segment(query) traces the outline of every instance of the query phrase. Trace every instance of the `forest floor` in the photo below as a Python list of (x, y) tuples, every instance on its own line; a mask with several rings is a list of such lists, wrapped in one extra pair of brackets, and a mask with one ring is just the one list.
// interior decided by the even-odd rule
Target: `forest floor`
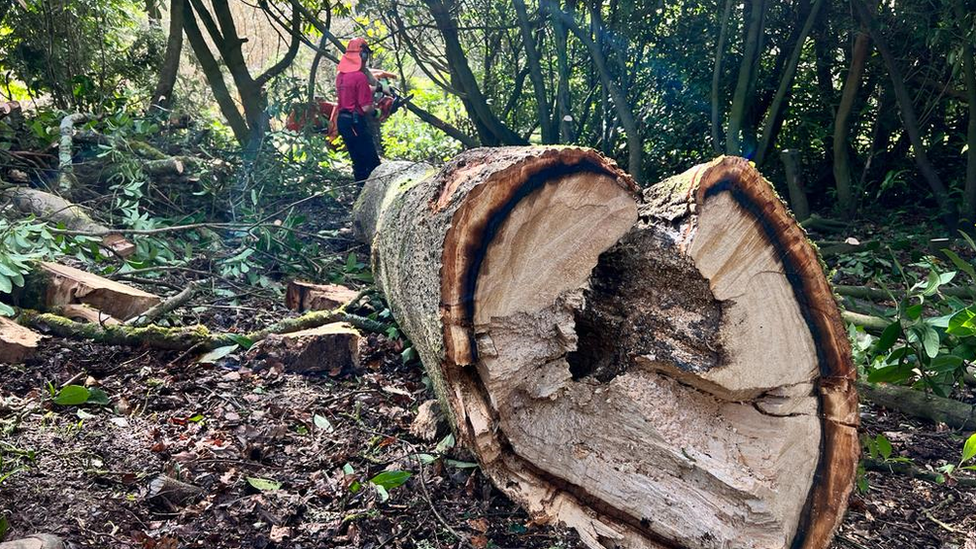
[[(314, 377), (287, 373), (276, 367), (254, 372), (234, 353), (210, 365), (180, 353), (117, 347), (50, 337), (39, 354), (21, 366), (0, 366), (0, 530), (9, 523), (8, 540), (39, 531), (58, 534), (80, 548), (326, 548), (582, 548), (574, 532), (535, 523), (498, 491), (444, 431), (431, 441), (417, 439), (408, 431), (420, 404), (433, 398), (419, 363), (403, 364), (400, 344), (381, 335), (369, 334), (358, 370)], [(976, 549), (976, 490), (950, 482), (936, 484), (888, 472), (867, 472), (868, 490), (851, 496), (850, 509), (832, 547), (848, 549)], [(932, 427), (862, 402), (862, 431), (872, 437), (882, 433), (894, 446), (893, 455), (911, 459), (920, 468), (937, 468), (960, 455), (962, 433)], [(256, 293), (217, 309), (205, 296), (186, 306), (183, 321), (242, 333), (291, 314), (278, 298)], [(109, 396), (109, 406), (61, 407), (46, 398), (49, 384), (58, 387), (69, 382), (99, 387)], [(153, 495), (152, 483), (163, 474), (203, 489), (184, 501)], [(367, 482), (383, 471), (405, 471), (413, 474), (403, 485), (388, 488), (389, 499)], [(174, 272), (168, 281), (179, 288), (187, 282)]]

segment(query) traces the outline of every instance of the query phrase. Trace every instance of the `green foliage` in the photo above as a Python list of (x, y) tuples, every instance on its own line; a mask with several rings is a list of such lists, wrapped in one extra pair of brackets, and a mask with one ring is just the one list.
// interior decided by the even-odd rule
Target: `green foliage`
[(947, 396), (963, 379), (969, 364), (976, 360), (976, 296), (965, 298), (944, 294), (942, 290), (962, 275), (969, 280), (964, 283), (969, 286), (976, 284), (976, 271), (971, 264), (950, 250), (944, 250), (945, 255), (958, 270), (944, 272), (945, 262), (928, 256), (904, 269), (893, 256), (889, 263), (908, 289), (904, 296), (898, 299), (894, 291), (890, 294), (898, 306), (890, 312), (891, 323), (876, 337), (850, 327), (855, 359), (869, 382), (905, 384), (932, 391), (939, 396)]
[[(447, 161), (461, 150), (461, 144), (437, 129), (422, 121), (409, 112), (401, 111), (389, 118), (382, 126), (383, 147), (387, 156), (391, 158), (438, 163)], [(416, 81), (410, 91), (414, 96), (412, 101), (422, 108), (451, 124), (457, 124), (463, 115), (460, 102), (456, 97), (447, 95), (436, 89), (434, 85), (428, 81)]]
[(144, 5), (134, 0), (24, 0), (25, 9), (17, 8), (8, 13), (0, 42), (0, 72), (7, 73), (8, 83), (11, 73), (24, 87), (15, 92), (8, 87), (6, 91), (16, 99), (25, 100), (24, 94), (35, 98), (48, 93), (58, 107), (93, 110), (126, 103), (130, 100), (126, 91), (127, 86), (147, 87), (154, 83), (156, 70), (165, 46), (165, 35), (159, 28), (148, 25), (144, 15)]

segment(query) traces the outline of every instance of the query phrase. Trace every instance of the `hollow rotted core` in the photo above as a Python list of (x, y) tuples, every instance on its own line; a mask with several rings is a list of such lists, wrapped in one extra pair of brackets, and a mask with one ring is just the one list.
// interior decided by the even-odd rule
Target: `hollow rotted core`
[(654, 361), (668, 362), (685, 371), (700, 373), (722, 364), (723, 352), (719, 337), (722, 314), (721, 304), (713, 297), (708, 285), (689, 258), (679, 253), (668, 234), (653, 226), (638, 226), (625, 235), (617, 244), (602, 254), (589, 279), (589, 288), (584, 292), (585, 304), (574, 314), (578, 339), (577, 350), (567, 355), (573, 380), (591, 376), (602, 382), (608, 382), (629, 368), (638, 355)]

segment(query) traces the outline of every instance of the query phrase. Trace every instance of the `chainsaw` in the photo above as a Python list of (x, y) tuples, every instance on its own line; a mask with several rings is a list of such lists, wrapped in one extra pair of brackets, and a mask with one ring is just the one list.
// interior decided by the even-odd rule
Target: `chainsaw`
[[(331, 142), (335, 142), (338, 138), (337, 121), (338, 112), (337, 103), (316, 97), (311, 105), (296, 105), (289, 114), (285, 125), (288, 130), (298, 132), (309, 126), (317, 133), (325, 133)], [(379, 69), (369, 69), (378, 84), (373, 99), (379, 123), (384, 122), (413, 98), (412, 94), (404, 96), (397, 88), (391, 85), (390, 81), (396, 78), (395, 74)]]

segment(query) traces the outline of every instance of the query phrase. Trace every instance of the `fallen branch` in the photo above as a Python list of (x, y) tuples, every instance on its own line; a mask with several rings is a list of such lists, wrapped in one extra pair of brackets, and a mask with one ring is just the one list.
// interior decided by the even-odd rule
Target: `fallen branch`
[[(884, 462), (875, 460), (865, 459), (862, 462), (866, 470), (871, 471), (901, 474), (913, 478), (928, 481), (937, 484), (945, 484), (945, 476), (936, 472), (925, 470), (911, 463), (903, 462)], [(965, 477), (953, 477), (953, 480), (959, 485), (965, 487), (976, 487), (976, 479)]]
[[(890, 301), (893, 296), (896, 300), (905, 297), (906, 292), (902, 290), (892, 290), (890, 293), (885, 290), (861, 286), (837, 285), (833, 288), (838, 295), (878, 301)], [(976, 287), (954, 287), (940, 287), (939, 292), (946, 296), (959, 297), (972, 297), (976, 296)]]
[(125, 324), (130, 326), (141, 327), (150, 324), (160, 317), (168, 313), (181, 306), (191, 299), (203, 284), (199, 281), (193, 281), (183, 290), (174, 296), (154, 306), (142, 314), (127, 321)]
[(844, 321), (864, 328), (868, 331), (882, 331), (893, 321), (883, 318), (850, 311), (841, 311), (841, 316)]
[(876, 385), (859, 380), (857, 387), (859, 394), (876, 404), (891, 409), (896, 410), (909, 416), (930, 421), (934, 423), (943, 423), (952, 428), (962, 430), (976, 430), (976, 410), (973, 406), (957, 400), (938, 396), (914, 389), (892, 385)]
[(18, 320), (20, 324), (62, 337), (88, 340), (111, 345), (138, 346), (144, 345), (158, 349), (184, 351), (194, 347), (205, 350), (236, 344), (242, 335), (253, 343), (262, 340), (270, 335), (288, 333), (317, 327), (334, 322), (346, 322), (359, 329), (383, 334), (386, 328), (385, 324), (358, 315), (350, 314), (341, 308), (331, 311), (316, 311), (294, 318), (282, 320), (264, 329), (245, 334), (233, 333), (213, 333), (203, 325), (176, 327), (163, 327), (152, 324), (146, 326), (116, 325), (104, 325), (76, 322), (60, 315), (23, 309)]
[[(135, 245), (122, 237), (119, 230), (109, 228), (96, 222), (80, 207), (56, 195), (35, 189), (24, 187), (13, 187), (3, 191), (1, 196), (10, 201), (17, 210), (27, 214), (31, 214), (54, 224), (62, 224), (68, 229), (62, 232), (103, 238), (102, 245), (123, 257), (127, 257), (136, 251)], [(57, 229), (51, 228), (52, 232), (59, 232)]]

